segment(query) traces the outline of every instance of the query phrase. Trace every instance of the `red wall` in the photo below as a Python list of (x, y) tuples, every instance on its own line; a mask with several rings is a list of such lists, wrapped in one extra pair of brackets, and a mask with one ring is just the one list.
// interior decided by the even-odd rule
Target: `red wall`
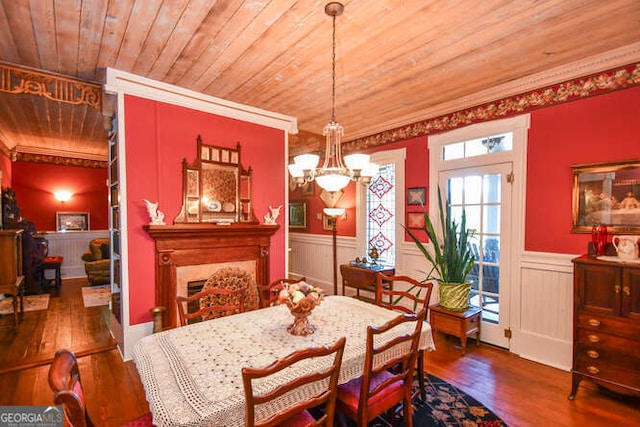
[(12, 187), (12, 165), (10, 159), (6, 156), (0, 152), (0, 171), (2, 171), (2, 178), (0, 182), (0, 188)]
[(532, 251), (577, 254), (586, 253), (590, 235), (571, 233), (572, 221), (572, 165), (633, 159), (640, 159), (640, 87), (625, 90), (543, 109), (532, 113), (528, 144), (527, 187), (526, 200), (525, 250)]
[[(197, 147), (196, 138), (199, 133), (205, 144), (233, 147), (239, 142), (242, 150), (241, 159), (243, 167), (253, 169), (253, 206), (256, 217), (261, 223), (269, 205), (284, 205), (285, 193), (284, 136), (283, 131), (132, 96), (125, 96), (125, 106), (126, 170), (128, 237), (130, 300), (130, 323), (135, 324), (152, 321), (149, 310), (155, 303), (155, 256), (154, 243), (142, 227), (150, 221), (142, 199), (159, 202), (159, 210), (165, 213), (165, 223), (172, 224), (182, 205), (182, 161), (185, 157), (190, 164), (195, 160)], [(282, 226), (271, 240), (271, 255), (270, 274), (272, 279), (285, 276), (285, 251), (284, 230)], [(277, 220), (283, 225), (284, 215)]]
[[(15, 192), (21, 216), (34, 223), (37, 231), (56, 231), (56, 212), (90, 212), (90, 230), (108, 230), (108, 193), (106, 185), (107, 175), (107, 169), (88, 168), (18, 161), (13, 163), (13, 180), (12, 187)], [(71, 200), (63, 203), (56, 200), (53, 193), (58, 190), (70, 190), (73, 194)]]

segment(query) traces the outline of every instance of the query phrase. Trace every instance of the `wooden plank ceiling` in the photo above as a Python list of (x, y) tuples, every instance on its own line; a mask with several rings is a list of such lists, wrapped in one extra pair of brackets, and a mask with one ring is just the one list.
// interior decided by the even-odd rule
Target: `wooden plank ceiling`
[[(0, 61), (100, 83), (104, 67), (111, 67), (230, 100), (297, 117), (299, 129), (319, 135), (331, 114), (331, 20), (324, 12), (325, 1), (311, 0), (0, 0)], [(457, 0), (345, 0), (345, 13), (337, 19), (336, 116), (345, 129), (345, 141), (368, 135), (467, 106), (459, 100), (490, 101), (488, 89), (515, 83), (572, 63), (572, 75), (557, 75), (557, 82), (596, 71), (575, 64), (624, 48), (620, 66), (630, 62), (628, 52), (640, 56), (640, 1), (636, 0)], [(106, 158), (106, 134), (101, 113), (91, 107), (66, 105), (33, 95), (0, 93), (0, 149), (29, 153), (51, 153), (80, 158)]]

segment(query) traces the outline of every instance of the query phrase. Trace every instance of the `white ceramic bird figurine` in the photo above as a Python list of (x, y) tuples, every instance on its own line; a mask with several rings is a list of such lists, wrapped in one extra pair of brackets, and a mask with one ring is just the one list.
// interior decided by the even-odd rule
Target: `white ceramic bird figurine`
[(150, 225), (165, 225), (164, 220), (164, 213), (163, 213), (157, 209), (159, 202), (153, 203), (145, 199), (143, 199), (144, 202), (151, 220)]

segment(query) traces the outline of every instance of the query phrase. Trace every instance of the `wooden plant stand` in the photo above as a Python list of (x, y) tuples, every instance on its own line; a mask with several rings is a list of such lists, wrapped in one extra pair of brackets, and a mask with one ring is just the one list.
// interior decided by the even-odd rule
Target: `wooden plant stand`
[(443, 308), (438, 304), (430, 305), (430, 322), (433, 332), (439, 331), (443, 333), (455, 336), (459, 338), (461, 342), (461, 348), (463, 356), (466, 352), (467, 337), (475, 335), (477, 345), (480, 345), (481, 319), (481, 308), (471, 306), (466, 312), (457, 312), (448, 310)]

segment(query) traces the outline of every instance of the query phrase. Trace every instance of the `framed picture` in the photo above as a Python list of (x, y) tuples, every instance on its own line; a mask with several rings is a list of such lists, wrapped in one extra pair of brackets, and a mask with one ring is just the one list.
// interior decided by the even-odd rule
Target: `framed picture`
[(303, 197), (310, 197), (315, 196), (315, 183), (313, 182), (308, 182), (303, 184), (300, 188), (300, 195)]
[(581, 233), (590, 233), (595, 224), (605, 224), (610, 233), (627, 233), (640, 234), (640, 159), (631, 161), (578, 165), (572, 166), (573, 174), (573, 216), (572, 232)]
[(289, 229), (307, 229), (307, 210), (305, 201), (289, 201)]
[(423, 229), (425, 225), (425, 220), (423, 212), (407, 212), (407, 228), (412, 229)]
[(89, 230), (89, 213), (85, 212), (56, 212), (56, 227), (57, 231), (85, 231)]
[(426, 198), (426, 187), (416, 187), (414, 188), (407, 188), (407, 205), (424, 205)]
[(323, 213), (323, 230), (333, 230), (334, 225), (336, 224), (337, 218), (338, 217), (335, 217), (329, 216)]

